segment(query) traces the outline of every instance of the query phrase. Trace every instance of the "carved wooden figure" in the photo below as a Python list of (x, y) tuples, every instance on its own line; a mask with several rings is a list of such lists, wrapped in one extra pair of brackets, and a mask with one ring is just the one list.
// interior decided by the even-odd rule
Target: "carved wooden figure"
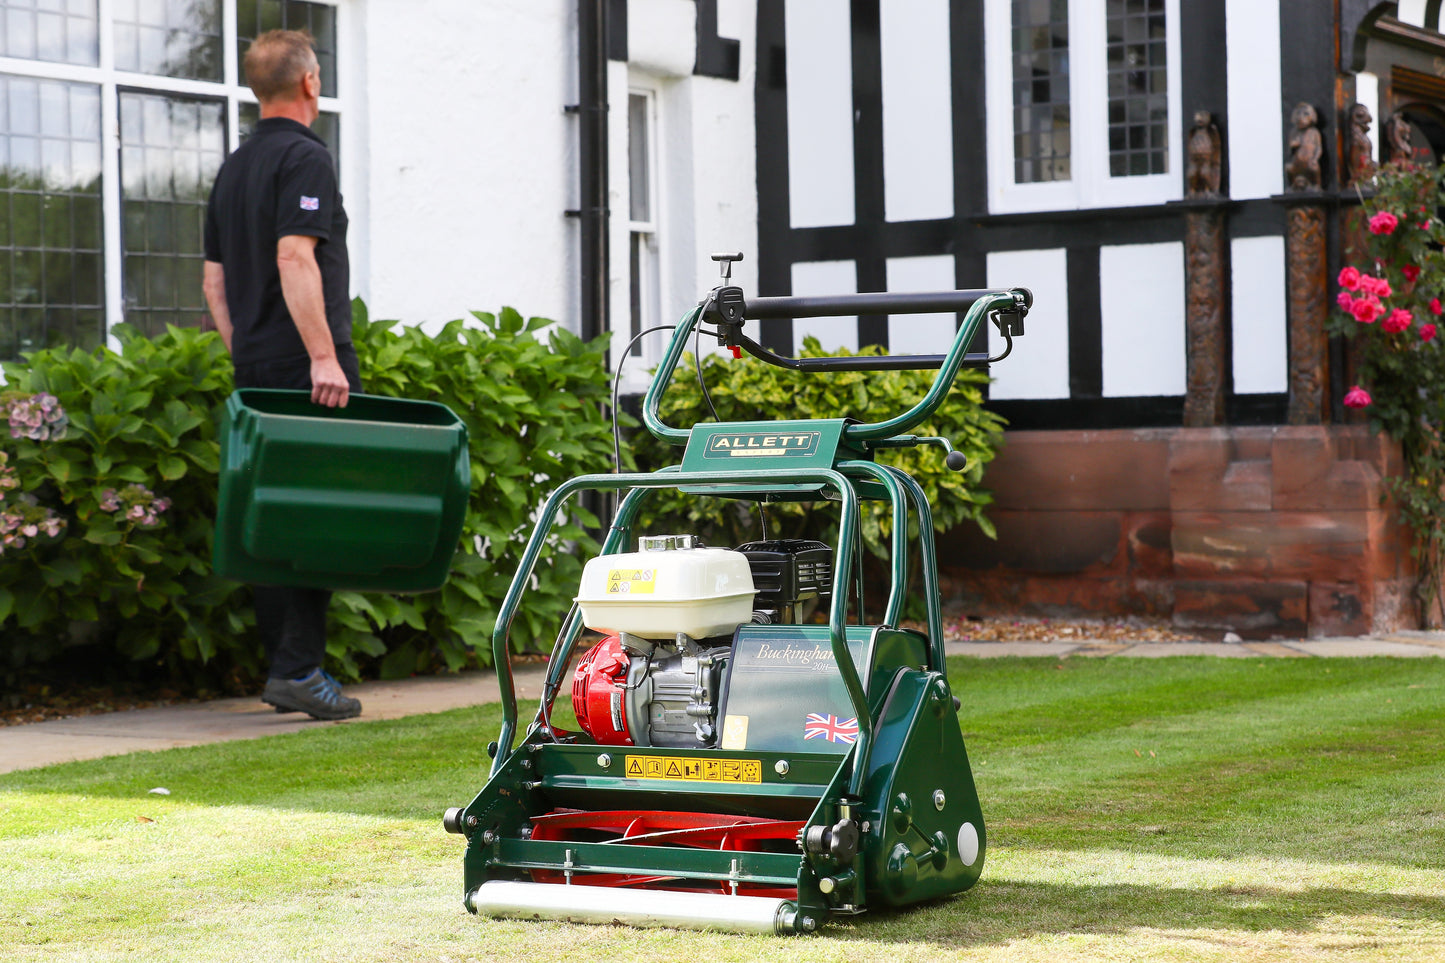
[(1321, 160), (1323, 153), (1323, 140), (1317, 127), (1318, 116), (1312, 104), (1302, 102), (1295, 107), (1292, 116), (1295, 130), (1288, 143), (1293, 153), (1285, 171), (1292, 191), (1318, 191), (1321, 186)]
[(1414, 157), (1414, 147), (1412, 141), (1411, 125), (1402, 112), (1397, 111), (1386, 121), (1383, 132), (1388, 159), (1392, 162), (1405, 162), (1412, 161)]
[(1348, 151), (1348, 164), (1350, 180), (1352, 184), (1365, 184), (1374, 178), (1376, 171), (1373, 144), (1368, 134), (1373, 117), (1367, 106), (1357, 102), (1351, 109)]
[(1200, 110), (1194, 113), (1194, 124), (1189, 133), (1187, 143), (1187, 169), (1186, 173), (1187, 195), (1191, 197), (1202, 197), (1217, 196), (1220, 188), (1221, 172), (1221, 138), (1219, 128), (1213, 123), (1210, 111)]

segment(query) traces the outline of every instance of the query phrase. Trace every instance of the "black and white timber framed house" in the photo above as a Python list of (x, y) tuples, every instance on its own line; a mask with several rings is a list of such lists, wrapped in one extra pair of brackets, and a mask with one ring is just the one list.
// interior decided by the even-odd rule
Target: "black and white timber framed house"
[[(1358, 631), (1413, 623), (1410, 568), (1394, 516), (1378, 513), (1381, 480), (1397, 468), (1397, 453), (1343, 416), (1349, 359), (1322, 331), (1340, 261), (1340, 224), (1353, 195), (1345, 161), (1352, 109), (1365, 104), (1375, 124), (1371, 149), (1377, 161), (1391, 158), (1378, 131), (1403, 118), (1417, 157), (1434, 161), (1445, 148), (1445, 44), (1436, 0), (766, 0), (757, 4), (756, 98), (759, 292), (768, 295), (1028, 285), (1036, 294), (1026, 336), (994, 371), (988, 404), (1011, 421), (1010, 441), (988, 477), (998, 496), (998, 543), (962, 534), (944, 541), (955, 599), (980, 609), (1159, 613), (1182, 625), (1259, 636)], [(935, 352), (959, 320), (874, 317), (775, 322), (763, 334), (773, 349), (792, 352), (811, 334), (827, 345)], [(1286, 175), (1299, 118), (1323, 145), (1316, 180)], [(1345, 476), (1369, 479), (1367, 497), (1294, 498), (1297, 489), (1327, 490)]]

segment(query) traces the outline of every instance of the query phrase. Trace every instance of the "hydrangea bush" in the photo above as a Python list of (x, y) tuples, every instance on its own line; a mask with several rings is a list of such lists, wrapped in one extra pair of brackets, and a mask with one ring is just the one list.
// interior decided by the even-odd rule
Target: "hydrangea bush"
[(1445, 225), (1437, 214), (1445, 203), (1445, 186), (1439, 169), (1399, 163), (1383, 167), (1376, 176), (1373, 194), (1363, 198), (1363, 213), (1354, 256), (1337, 277), (1339, 311), (1331, 318), (1330, 331), (1352, 341), (1356, 381), (1342, 399), (1344, 406), (1364, 412), (1372, 426), (1401, 442), (1407, 470), (1403, 477), (1389, 480), (1392, 492), (1416, 539), (1415, 552), (1420, 572), (1419, 594), (1427, 615), (1431, 612), (1445, 564), (1445, 456), (1439, 437), (1445, 418), (1445, 354), (1439, 335), (1445, 295)]

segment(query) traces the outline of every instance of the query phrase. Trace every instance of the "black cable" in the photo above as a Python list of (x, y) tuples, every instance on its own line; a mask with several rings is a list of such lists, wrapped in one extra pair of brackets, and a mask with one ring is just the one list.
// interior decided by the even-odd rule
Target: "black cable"
[[(703, 362), (700, 352), (700, 340), (701, 329), (696, 329), (694, 340), (694, 354), (698, 384), (703, 397), (716, 423), (721, 421), (708, 391), (703, 375)], [(760, 522), (762, 541), (767, 541), (767, 519), (761, 498), (756, 504), (758, 511)]]
[(621, 374), (626, 362), (630, 356), (631, 350), (641, 338), (651, 333), (666, 330), (674, 330), (677, 325), (663, 325), (648, 328), (640, 332), (630, 340), (623, 352), (613, 379), (611, 402), (612, 431), (614, 443), (614, 473), (620, 474), (620, 435), (618, 415), (618, 397)]
[(716, 423), (721, 421), (705, 384), (702, 369), (702, 359), (700, 353), (700, 340), (701, 330), (696, 328), (694, 339), (694, 355), (697, 378), (701, 393)]

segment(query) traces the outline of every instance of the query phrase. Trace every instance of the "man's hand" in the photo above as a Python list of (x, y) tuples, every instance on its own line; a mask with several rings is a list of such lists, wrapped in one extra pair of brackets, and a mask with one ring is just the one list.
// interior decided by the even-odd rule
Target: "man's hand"
[(325, 359), (313, 360), (311, 365), (312, 399), (313, 403), (330, 407), (345, 407), (349, 400), (349, 384), (344, 372), (335, 357)]
[(223, 264), (206, 260), (203, 266), (203, 292), (209, 308), (212, 319), (228, 351), (232, 348), (232, 328), (225, 290), (225, 276)]
[(326, 319), (321, 273), (315, 258), (316, 237), (302, 235), (287, 235), (278, 240), (277, 263), (283, 294), (287, 307), (311, 359), (312, 402), (329, 407), (345, 407), (349, 399), (349, 384), (336, 358), (334, 342)]

